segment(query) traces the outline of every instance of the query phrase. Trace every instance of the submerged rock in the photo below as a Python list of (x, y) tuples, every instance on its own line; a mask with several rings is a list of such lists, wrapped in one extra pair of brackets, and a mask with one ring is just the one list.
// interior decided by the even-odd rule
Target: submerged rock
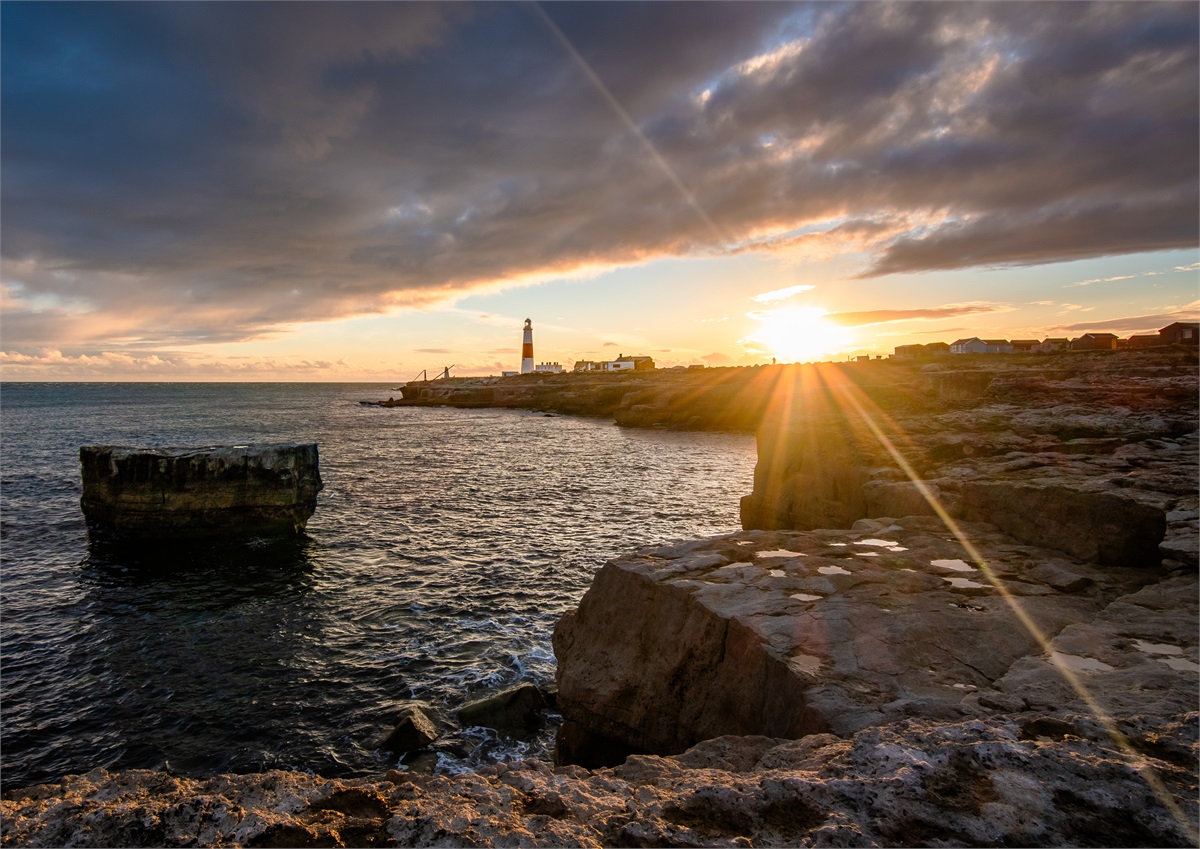
[(185, 535), (228, 534), (269, 536), (299, 534), (315, 510), (317, 495), (324, 485), (320, 479), (317, 444), (289, 444), (196, 448), (133, 448), (110, 446), (83, 446), (80, 451), (83, 491), (81, 505), (91, 534), (126, 539), (153, 539)]

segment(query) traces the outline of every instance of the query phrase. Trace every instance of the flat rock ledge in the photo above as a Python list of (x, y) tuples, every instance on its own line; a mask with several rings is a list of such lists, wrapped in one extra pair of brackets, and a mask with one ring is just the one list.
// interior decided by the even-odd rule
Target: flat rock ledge
[[(900, 720), (841, 739), (824, 733), (797, 740), (750, 737), (717, 737), (674, 757), (633, 756), (623, 766), (595, 771), (528, 761), (501, 764), (475, 773), (436, 776), (390, 772), (386, 778), (331, 780), (294, 771), (188, 779), (152, 771), (94, 772), (6, 794), (0, 804), (0, 843), (5, 846), (574, 846), (712, 846), (716, 847), (821, 846), (1194, 846), (1196, 713), (1181, 715), (1152, 730), (1133, 723), (1125, 730), (1148, 754), (1134, 766), (1089, 716), (1068, 714), (1049, 728), (1038, 714), (1026, 712), (1006, 719)], [(1145, 780), (1152, 772), (1160, 791), (1181, 801), (1173, 812)]]
[(1106, 567), (1021, 543), (983, 522), (960, 525), (981, 560), (976, 561), (936, 518), (861, 520), (851, 530), (798, 532), (753, 531), (640, 551), (605, 564), (577, 609), (560, 619), (553, 638), (558, 662), (558, 706), (565, 720), (559, 735), (559, 759), (589, 766), (613, 764), (630, 752), (671, 755), (708, 738), (730, 734), (797, 738), (827, 732), (844, 736), (903, 717), (957, 719), (994, 705), (1005, 711), (1087, 709), (1086, 697), (1064, 684), (1060, 669), (1066, 667), (1105, 708), (1117, 715), (1171, 715), (1194, 708), (1198, 699), (1197, 583), (1195, 570)]
[(119, 539), (158, 539), (185, 535), (232, 534), (274, 536), (300, 533), (315, 510), (318, 492), (322, 489), (317, 444), (285, 443), (281, 444), (187, 448), (135, 448), (112, 446), (85, 446), (79, 449), (83, 489), (81, 504), (91, 535)]

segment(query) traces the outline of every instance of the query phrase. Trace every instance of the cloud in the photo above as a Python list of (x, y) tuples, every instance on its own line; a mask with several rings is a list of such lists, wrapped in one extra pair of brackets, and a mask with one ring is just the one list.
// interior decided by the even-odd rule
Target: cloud
[(414, 350), (418, 353), (441, 354), (448, 354), (453, 352), (449, 349), (443, 348), (419, 348)]
[(1067, 332), (1080, 332), (1099, 331), (1118, 332), (1126, 335), (1134, 333), (1152, 332), (1173, 323), (1181, 321), (1200, 321), (1200, 301), (1193, 302), (1159, 314), (1117, 318), (1098, 321), (1061, 325), (1052, 329)]
[(751, 250), (827, 255), (863, 251), (866, 275), (1048, 262), (1197, 245), (1198, 230), (1198, 7), (1191, 3), (1102, 3), (1092, 4), (550, 4), (544, 10), (576, 53), (566, 50), (540, 16), (517, 4), (4, 4), (0, 9), (0, 95), (4, 103), (2, 213), (4, 282), (19, 289), (20, 308), (4, 316), (5, 346), (177, 346), (258, 338), (302, 323), (440, 304), (467, 294), (667, 256), (703, 256)]
[(813, 290), (816, 287), (811, 285), (797, 285), (789, 287), (775, 290), (752, 296), (752, 300), (763, 303), (768, 303), (787, 299), (797, 294)]
[(913, 320), (936, 320), (967, 315), (1007, 311), (1008, 307), (992, 304), (966, 304), (920, 309), (889, 309), (855, 312), (833, 313), (825, 315), (826, 320), (845, 326), (862, 326)]

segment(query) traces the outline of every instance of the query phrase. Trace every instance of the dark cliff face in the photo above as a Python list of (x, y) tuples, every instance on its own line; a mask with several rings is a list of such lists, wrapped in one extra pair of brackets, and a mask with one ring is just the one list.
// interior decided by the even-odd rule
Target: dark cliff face
[(86, 446), (79, 449), (83, 487), (81, 503), (91, 534), (106, 537), (133, 539), (215, 534), (284, 535), (300, 532), (315, 509), (317, 494), (322, 489), (317, 444), (285, 444), (277, 445), (181, 449), (138, 449), (109, 446)]
[(787, 402), (768, 409), (758, 432), (759, 455), (753, 492), (742, 500), (742, 523), (746, 529), (846, 528), (861, 518), (945, 514), (953, 519), (994, 523), (1019, 540), (1053, 548), (1099, 563), (1157, 565), (1163, 539), (1181, 535), (1182, 528), (1169, 528), (1166, 517), (1176, 496), (1195, 492), (1194, 480), (1182, 488), (1172, 479), (1187, 448), (1180, 441), (1197, 430), (1196, 352), (1181, 349), (1161, 352), (1045, 358), (945, 358), (923, 365), (870, 363), (873, 381), (846, 369), (816, 366)]

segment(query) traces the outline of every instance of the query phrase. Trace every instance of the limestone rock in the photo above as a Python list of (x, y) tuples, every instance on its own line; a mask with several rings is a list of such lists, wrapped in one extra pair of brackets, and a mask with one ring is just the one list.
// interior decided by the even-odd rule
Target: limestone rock
[(8, 792), (0, 803), (0, 838), (5, 846), (432, 846), (712, 846), (716, 847), (875, 846), (1195, 846), (1196, 713), (1164, 718), (1156, 732), (1177, 743), (1172, 748), (1141, 739), (1145, 754), (1133, 760), (1079, 717), (1065, 717), (1052, 735), (1027, 735), (1031, 724), (990, 718), (950, 722), (910, 719), (862, 731), (846, 740), (823, 734), (792, 741), (758, 737), (725, 737), (707, 741), (676, 757), (634, 756), (620, 767), (593, 772), (576, 767), (553, 769), (537, 760), (500, 764), (475, 774), (423, 775), (390, 771), (386, 778), (338, 779), (284, 772), (191, 779), (144, 771), (68, 776), (58, 783)]
[(81, 505), (91, 534), (127, 539), (158, 538), (211, 534), (291, 535), (302, 531), (315, 509), (317, 495), (323, 487), (319, 471), (317, 444), (289, 444), (204, 448), (129, 448), (110, 446), (85, 446), (80, 449), (83, 490)]
[(438, 739), (439, 734), (435, 725), (418, 706), (410, 706), (405, 708), (393, 729), (380, 744), (378, 748), (398, 754), (403, 754), (425, 748)]
[(465, 726), (477, 725), (519, 734), (535, 731), (541, 722), (541, 713), (546, 707), (545, 699), (536, 685), (526, 682), (465, 704), (458, 711), (458, 717)]
[(984, 561), (980, 564), (932, 517), (862, 520), (852, 530), (779, 533), (747, 532), (699, 544), (648, 549), (608, 563), (600, 570), (577, 610), (564, 616), (554, 633), (562, 727), (558, 752), (561, 760), (589, 765), (613, 764), (629, 753), (675, 754), (704, 739), (727, 734), (796, 737), (829, 731), (842, 736), (901, 716), (943, 718), (961, 716), (963, 697), (992, 686), (1019, 660), (1040, 650), (1039, 638), (1095, 616), (1115, 599), (1133, 592), (1158, 576), (1132, 568), (1100, 567), (1020, 543), (981, 523), (961, 526)]
[(1140, 502), (1122, 493), (1098, 492), (1062, 485), (997, 481), (972, 481), (962, 486), (961, 514), (972, 521), (989, 521), (1021, 541), (1065, 551), (1077, 557), (1104, 565), (1156, 565), (1163, 559), (1158, 550), (1166, 531), (1165, 511)]

